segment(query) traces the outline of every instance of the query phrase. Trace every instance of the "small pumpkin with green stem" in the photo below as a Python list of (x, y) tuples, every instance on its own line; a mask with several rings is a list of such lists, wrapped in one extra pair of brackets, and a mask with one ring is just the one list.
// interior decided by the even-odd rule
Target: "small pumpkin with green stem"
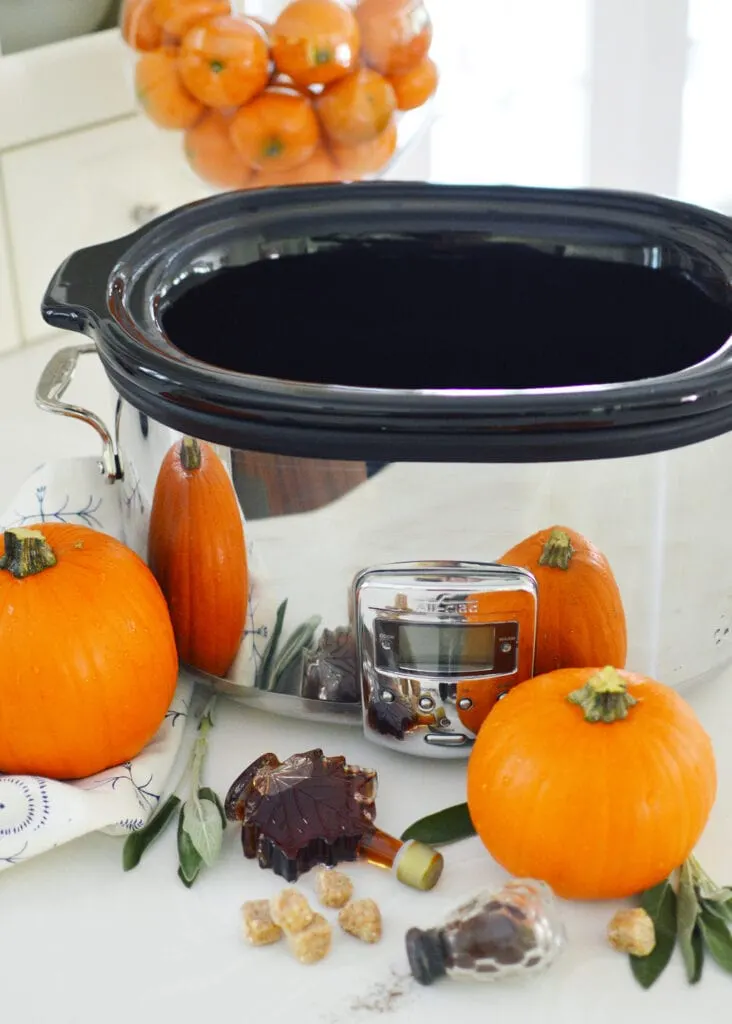
[(554, 526), (535, 533), (506, 552), (498, 561), (503, 564), (521, 567), (531, 572), (537, 580), (539, 596), (535, 663), (534, 669), (536, 676), (562, 668), (575, 668), (591, 665), (612, 665), (623, 669), (627, 654), (627, 630), (625, 613), (618, 585), (606, 556), (579, 532), (563, 526)]
[(690, 856), (706, 824), (716, 796), (717, 774), (711, 741), (690, 706), (675, 690), (645, 677), (608, 667), (564, 669), (536, 677), (511, 690), (486, 719), (475, 743), (468, 766), (467, 799), (472, 824), (492, 857), (514, 876), (543, 878), (562, 898), (607, 899), (627, 897), (657, 885)]
[(41, 775), (60, 780), (86, 777), (134, 758), (156, 734), (170, 705), (177, 684), (178, 660), (170, 617), (161, 590), (143, 561), (117, 539), (83, 525), (45, 522), (28, 528), (9, 528), (0, 538), (0, 772)]

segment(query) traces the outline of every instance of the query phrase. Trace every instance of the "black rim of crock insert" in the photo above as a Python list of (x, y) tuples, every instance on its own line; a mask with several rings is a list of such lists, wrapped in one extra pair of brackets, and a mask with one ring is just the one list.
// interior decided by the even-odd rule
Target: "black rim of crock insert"
[[(477, 218), (500, 226), (521, 218), (570, 216), (590, 224), (597, 220), (650, 237), (663, 236), (702, 254), (726, 282), (732, 275), (732, 225), (725, 217), (690, 205), (649, 196), (609, 191), (447, 186), (418, 183), (376, 182), (359, 184), (297, 187), (226, 194), (186, 206), (153, 222), (133, 235), (74, 253), (57, 271), (41, 307), (47, 323), (93, 337), (108, 376), (120, 394), (141, 412), (181, 432), (235, 448), (308, 457), (384, 461), (532, 462), (621, 457), (670, 449), (705, 440), (732, 429), (732, 355), (725, 345), (716, 355), (687, 370), (657, 378), (601, 386), (504, 391), (400, 391), (291, 383), (223, 370), (190, 358), (169, 343), (156, 316), (169, 257), (192, 240), (241, 224), (244, 231), (291, 218), (329, 219), (347, 230), (350, 220), (372, 210), (375, 216), (413, 216), (423, 225), (448, 214), (453, 230), (471, 230)], [(145, 294), (143, 314), (134, 314), (131, 296)]]

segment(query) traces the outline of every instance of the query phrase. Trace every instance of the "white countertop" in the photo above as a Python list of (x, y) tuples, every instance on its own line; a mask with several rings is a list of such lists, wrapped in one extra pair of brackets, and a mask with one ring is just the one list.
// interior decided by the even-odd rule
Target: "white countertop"
[[(729, 980), (711, 963), (698, 989), (687, 988), (680, 962), (674, 962), (650, 993), (643, 993), (632, 980), (626, 959), (608, 948), (604, 931), (616, 905), (561, 904), (570, 942), (558, 963), (542, 978), (518, 984), (460, 986), (446, 981), (427, 990), (414, 986), (379, 1012), (379, 990), (390, 986), (391, 973), (405, 970), (403, 936), (408, 926), (438, 924), (445, 914), (481, 887), (499, 885), (504, 877), (475, 838), (445, 849), (446, 871), (434, 892), (420, 895), (399, 885), (389, 874), (367, 865), (348, 866), (360, 894), (376, 897), (384, 912), (385, 936), (380, 946), (367, 947), (339, 934), (328, 961), (312, 967), (299, 966), (281, 946), (252, 950), (240, 939), (238, 910), (242, 901), (276, 892), (282, 882), (242, 857), (236, 829), (230, 828), (220, 862), (187, 891), (177, 879), (173, 829), (150, 850), (134, 873), (122, 873), (121, 840), (94, 834), (0, 874), (0, 1005), (12, 1024), (119, 1024), (171, 1021), (182, 1024), (243, 1014), (274, 1021), (302, 1021), (306, 1024), (357, 1024), (379, 1014), (394, 1020), (440, 1024), (451, 1014), (476, 1022), (486, 1014), (521, 1024), (638, 1024), (649, 1019), (679, 1022), (727, 997)], [(378, 822), (397, 836), (410, 820), (463, 799), (463, 765), (417, 761), (369, 744), (355, 728), (308, 725), (222, 702), (218, 711), (205, 780), (223, 794), (243, 766), (268, 749), (283, 757), (315, 746), (379, 770)], [(60, 334), (47, 343), (3, 360), (0, 432), (4, 445), (0, 500), (5, 507), (26, 474), (38, 463), (64, 456), (97, 453), (97, 436), (84, 424), (56, 419), (33, 408), (33, 390), (46, 359), (59, 345), (75, 343), (73, 336)], [(715, 742), (721, 783), (716, 808), (698, 851), (705, 866), (720, 883), (729, 881), (729, 851), (732, 845), (732, 748), (728, 741), (732, 714), (732, 691), (721, 683), (687, 694)], [(68, 394), (108, 418), (114, 403), (96, 358), (87, 357)], [(312, 880), (306, 875), (301, 886), (311, 892)]]

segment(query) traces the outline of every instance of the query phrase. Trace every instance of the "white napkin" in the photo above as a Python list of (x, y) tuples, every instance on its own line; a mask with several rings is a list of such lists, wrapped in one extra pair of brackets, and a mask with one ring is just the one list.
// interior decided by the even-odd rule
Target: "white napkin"
[[(99, 830), (117, 836), (139, 829), (155, 810), (167, 787), (183, 743), (191, 729), (187, 727), (193, 700), (194, 682), (181, 674), (174, 700), (155, 738), (134, 760), (81, 781), (66, 784), (36, 776), (0, 775), (0, 871), (84, 835)], [(0, 520), (0, 528), (48, 522), (83, 524), (121, 539), (122, 530), (118, 496), (99, 473), (96, 458), (65, 460), (41, 466), (28, 479)]]

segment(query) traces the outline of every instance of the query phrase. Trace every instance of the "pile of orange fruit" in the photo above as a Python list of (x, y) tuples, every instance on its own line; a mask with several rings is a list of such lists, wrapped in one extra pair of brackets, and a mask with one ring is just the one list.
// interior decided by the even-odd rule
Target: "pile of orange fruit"
[(273, 24), (231, 10), (230, 0), (125, 0), (122, 9), (122, 34), (138, 55), (135, 68), (136, 93), (146, 114), (160, 128), (185, 132), (184, 153), (194, 171), (211, 186), (227, 189), (356, 180), (382, 172), (397, 149), (397, 114), (424, 105), (438, 87), (438, 70), (429, 55), (433, 25), (422, 0), (290, 0)]

